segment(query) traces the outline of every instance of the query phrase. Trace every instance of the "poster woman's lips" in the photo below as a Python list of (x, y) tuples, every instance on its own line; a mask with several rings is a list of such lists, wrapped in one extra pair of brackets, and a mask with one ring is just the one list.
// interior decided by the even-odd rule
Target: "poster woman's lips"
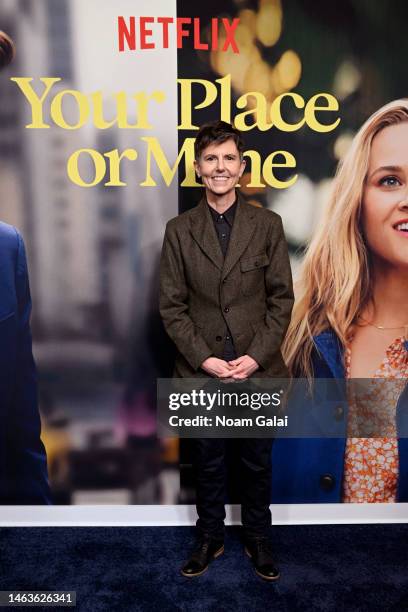
[(399, 222), (394, 223), (393, 228), (397, 231), (401, 232), (408, 233), (408, 217), (407, 219), (403, 219), (398, 221)]

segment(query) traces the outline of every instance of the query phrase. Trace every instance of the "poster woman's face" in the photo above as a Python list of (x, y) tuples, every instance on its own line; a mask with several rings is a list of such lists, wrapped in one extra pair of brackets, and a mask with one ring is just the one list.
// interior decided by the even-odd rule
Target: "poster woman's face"
[(408, 269), (408, 121), (386, 127), (377, 134), (373, 140), (371, 149), (366, 183), (363, 194), (362, 219), (365, 236), (370, 250), (377, 260), (395, 267)]

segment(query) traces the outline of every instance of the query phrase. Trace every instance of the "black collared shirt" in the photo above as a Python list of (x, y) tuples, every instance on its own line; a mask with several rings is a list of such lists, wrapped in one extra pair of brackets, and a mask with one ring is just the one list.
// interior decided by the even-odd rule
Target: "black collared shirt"
[[(225, 257), (227, 252), (234, 220), (237, 207), (237, 198), (234, 203), (223, 213), (219, 213), (209, 205), (210, 212), (213, 219), (215, 228), (223, 255)], [(227, 361), (233, 360), (237, 357), (230, 330), (227, 327), (227, 332), (223, 354), (223, 359)]]
[(221, 248), (223, 254), (225, 259), (227, 251), (237, 206), (237, 200), (223, 213), (219, 213), (208, 204), (214, 224)]

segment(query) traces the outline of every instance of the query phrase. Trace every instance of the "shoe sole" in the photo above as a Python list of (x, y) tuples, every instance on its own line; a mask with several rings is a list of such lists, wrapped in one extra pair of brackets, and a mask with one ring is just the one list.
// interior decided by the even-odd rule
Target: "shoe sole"
[[(182, 575), (185, 577), (192, 578), (200, 576), (206, 572), (208, 569), (210, 561), (208, 564), (204, 569), (199, 572), (193, 574), (189, 573), (188, 574), (183, 572), (183, 570), (180, 570)], [(219, 550), (215, 552), (212, 558), (212, 559), (216, 559), (217, 558), (224, 553), (224, 546), (222, 546)]]
[[(254, 569), (257, 575), (263, 579), (269, 581), (275, 581), (279, 579), (280, 577), (280, 573), (277, 574), (277, 576), (271, 577), (266, 576), (262, 574), (254, 567)], [(245, 552), (250, 559), (252, 559), (252, 556), (247, 548), (245, 546)]]

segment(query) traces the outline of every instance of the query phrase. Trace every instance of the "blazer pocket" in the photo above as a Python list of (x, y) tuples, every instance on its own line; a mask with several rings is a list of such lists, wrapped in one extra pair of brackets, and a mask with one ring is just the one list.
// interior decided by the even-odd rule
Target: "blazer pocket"
[(241, 277), (242, 281), (241, 284), (242, 292), (245, 296), (249, 296), (259, 290), (263, 283), (264, 279), (264, 269), (269, 263), (269, 259), (266, 253), (261, 253), (254, 256), (244, 258), (240, 260)]

